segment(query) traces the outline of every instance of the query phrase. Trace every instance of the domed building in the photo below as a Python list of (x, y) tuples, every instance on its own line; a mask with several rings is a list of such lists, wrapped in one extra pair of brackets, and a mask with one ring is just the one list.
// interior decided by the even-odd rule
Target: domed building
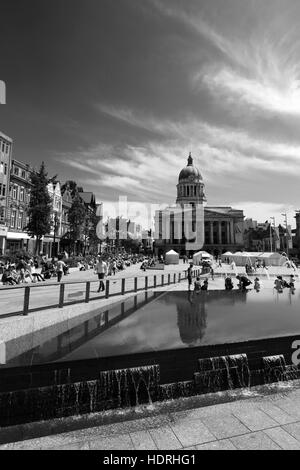
[(176, 205), (170, 206), (163, 210), (156, 211), (155, 218), (155, 255), (160, 256), (172, 249), (176, 251), (181, 255), (186, 254), (192, 254), (202, 249), (216, 256), (229, 251), (237, 251), (244, 248), (243, 234), (244, 228), (244, 215), (242, 210), (238, 210), (228, 206), (210, 206), (206, 205), (205, 187), (203, 178), (190, 153), (187, 160), (187, 165), (180, 171), (178, 179)]

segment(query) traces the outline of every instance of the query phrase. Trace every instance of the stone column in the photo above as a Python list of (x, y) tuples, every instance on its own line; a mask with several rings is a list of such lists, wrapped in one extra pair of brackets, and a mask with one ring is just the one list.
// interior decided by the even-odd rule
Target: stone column
[(233, 219), (231, 222), (230, 220), (230, 225), (231, 239), (231, 243), (234, 244), (235, 244), (234, 228), (234, 224)]
[(227, 244), (230, 244), (231, 243), (230, 234), (230, 222), (226, 222), (227, 236), (227, 241), (226, 239)]
[(210, 225), (210, 243), (211, 245), (214, 244), (213, 229), (213, 222), (210, 221), (209, 223)]
[(222, 243), (222, 223), (220, 222), (218, 222), (218, 241), (221, 246)]

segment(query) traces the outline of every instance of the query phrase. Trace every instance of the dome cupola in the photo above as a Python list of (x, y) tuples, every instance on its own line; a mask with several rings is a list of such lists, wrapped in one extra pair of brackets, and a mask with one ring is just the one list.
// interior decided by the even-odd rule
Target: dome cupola
[(181, 170), (178, 181), (177, 190), (177, 197), (176, 204), (183, 206), (189, 204), (194, 206), (198, 204), (202, 204), (206, 199), (204, 193), (204, 185), (202, 177), (199, 170), (194, 166), (193, 159), (191, 153), (190, 153), (187, 160), (187, 166)]

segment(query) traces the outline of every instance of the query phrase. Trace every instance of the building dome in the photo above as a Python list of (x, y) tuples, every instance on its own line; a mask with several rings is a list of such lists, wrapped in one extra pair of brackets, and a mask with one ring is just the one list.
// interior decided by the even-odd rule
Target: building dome
[(199, 171), (193, 164), (193, 159), (190, 152), (188, 159), (188, 165), (184, 168), (181, 171), (179, 175), (179, 182), (186, 180), (192, 181), (193, 180), (201, 180), (202, 182), (202, 177)]

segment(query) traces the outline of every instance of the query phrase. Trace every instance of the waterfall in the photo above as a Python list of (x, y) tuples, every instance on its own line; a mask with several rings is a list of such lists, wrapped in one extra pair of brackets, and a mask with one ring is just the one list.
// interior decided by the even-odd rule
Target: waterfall
[(283, 355), (276, 355), (272, 356), (262, 357), (263, 370), (263, 374), (265, 383), (269, 383), (286, 380), (286, 363), (285, 359)]
[(158, 392), (159, 374), (159, 365), (152, 365), (150, 366), (146, 366), (124, 369), (100, 372), (100, 379), (101, 387), (106, 398), (114, 402), (117, 407), (132, 406), (132, 405), (137, 406), (142, 403), (148, 402), (147, 403), (152, 404), (153, 398), (156, 398)]
[(199, 389), (203, 388), (208, 390), (209, 393), (223, 389), (232, 389), (242, 387), (250, 387), (251, 375), (246, 354), (241, 354), (239, 355), (223, 356), (207, 358), (198, 360), (198, 366), (199, 372), (195, 374), (195, 378), (196, 384)]

